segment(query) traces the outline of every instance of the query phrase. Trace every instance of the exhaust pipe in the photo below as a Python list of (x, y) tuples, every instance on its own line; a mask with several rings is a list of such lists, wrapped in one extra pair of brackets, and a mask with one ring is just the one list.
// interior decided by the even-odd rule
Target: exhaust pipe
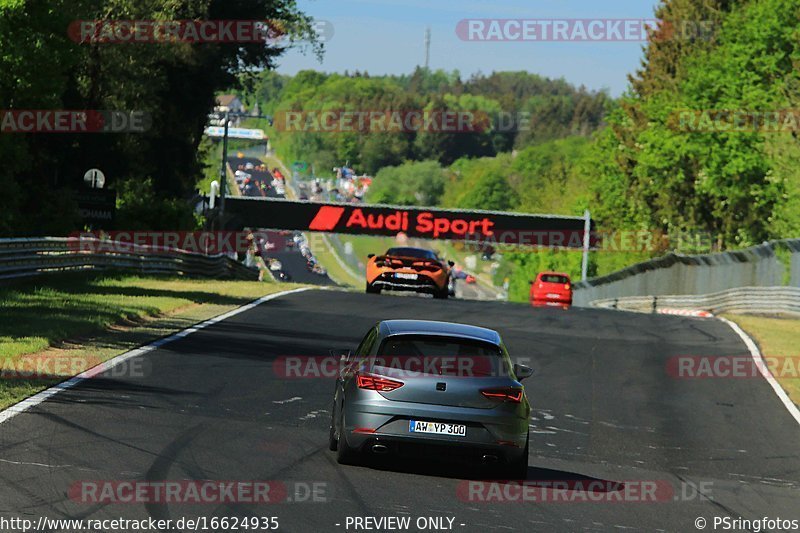
[(489, 464), (493, 464), (498, 462), (498, 458), (496, 455), (490, 454), (484, 454), (481, 459), (483, 463)]
[(388, 453), (389, 450), (387, 446), (382, 444), (374, 444), (371, 448), (371, 452), (378, 454), (384, 454)]

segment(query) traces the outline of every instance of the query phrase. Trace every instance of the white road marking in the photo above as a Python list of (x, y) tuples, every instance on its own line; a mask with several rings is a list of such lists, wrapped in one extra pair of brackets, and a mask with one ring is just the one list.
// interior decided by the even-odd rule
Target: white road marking
[(741, 329), (739, 325), (725, 318), (718, 317), (718, 319), (728, 324), (739, 336), (745, 344), (762, 375), (767, 381), (796, 422), (800, 425), (800, 411), (796, 405), (791, 400), (772, 374), (758, 347), (751, 337)]
[(238, 308), (185, 329), (167, 337), (159, 339), (149, 344), (119, 355), (65, 381), (51, 387), (13, 405), (0, 412), (0, 424), (40, 404), (59, 393), (72, 388), (84, 381), (115, 366), (135, 357), (143, 355), (174, 341), (185, 337), (217, 323), (249, 310), (267, 301), (290, 294), (307, 291), (309, 287), (297, 289), (270, 294)]
[(0, 462), (8, 464), (28, 466), (32, 466), (45, 467), (50, 469), (59, 468), (69, 468), (74, 465), (53, 465), (35, 462), (14, 461), (6, 459), (0, 459)]
[(315, 410), (310, 412), (302, 417), (300, 417), (300, 420), (307, 420), (315, 418), (319, 416), (322, 416), (322, 414), (328, 412), (325, 410)]
[(278, 400), (271, 402), (274, 404), (285, 404), (290, 403), (296, 401), (302, 400), (302, 397), (301, 397), (296, 396), (291, 398), (283, 400)]

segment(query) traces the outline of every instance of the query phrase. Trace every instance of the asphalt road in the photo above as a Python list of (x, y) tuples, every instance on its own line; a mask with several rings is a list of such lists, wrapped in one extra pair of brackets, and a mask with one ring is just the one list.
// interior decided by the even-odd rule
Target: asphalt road
[[(282, 269), (291, 276), (291, 281), (298, 283), (326, 286), (337, 285), (326, 275), (316, 274), (308, 270), (306, 259), (295, 249), (281, 249), (267, 252), (266, 257), (274, 258), (281, 262)], [(244, 196), (279, 198), (285, 198), (284, 194), (278, 194), (271, 185), (273, 177), (270, 171), (264, 171), (253, 169), (247, 170), (243, 167), (250, 162), (255, 168), (263, 164), (260, 159), (253, 157), (228, 157), (228, 163), (235, 172), (241, 166), (243, 171), (251, 174), (254, 186), (244, 191)], [(262, 188), (263, 183), (266, 187)]]
[[(280, 297), (139, 357), (144, 376), (115, 377), (108, 374), (87, 381), (5, 422), (0, 428), (0, 517), (27, 516), (113, 518), (117, 517), (278, 516), (281, 531), (346, 531), (347, 517), (453, 517), (453, 531), (694, 531), (695, 517), (800, 518), (800, 429), (762, 379), (674, 379), (665, 371), (670, 357), (680, 355), (746, 354), (745, 347), (729, 327), (717, 321), (586, 309), (537, 309), (508, 303), (426, 299), (317, 290)], [(326, 355), (329, 348), (352, 348), (375, 320), (390, 318), (443, 319), (493, 327), (502, 333), (512, 354), (535, 367), (536, 375), (526, 382), (532, 404), (529, 480), (614, 481), (626, 487), (650, 480), (668, 484), (679, 497), (683, 487), (700, 487), (707, 497), (670, 498), (657, 502), (485, 502), (463, 500), (465, 480), (482, 474), (461, 466), (443, 467), (440, 463), (381, 463), (371, 466), (341, 467), (326, 446), (333, 380), (326, 378), (286, 379), (274, 364), (280, 356)], [(159, 503), (89, 504), (68, 496), (70, 487), (84, 480), (205, 480), (275, 480), (288, 485), (296, 501), (298, 483), (317, 483), (317, 497), (326, 501), (262, 505)]]

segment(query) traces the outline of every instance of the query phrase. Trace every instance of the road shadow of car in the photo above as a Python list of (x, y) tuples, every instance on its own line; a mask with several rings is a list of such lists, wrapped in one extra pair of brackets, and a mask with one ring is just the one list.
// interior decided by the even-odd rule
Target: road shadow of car
[(597, 492), (612, 492), (624, 490), (625, 486), (623, 482), (602, 479), (574, 472), (529, 466), (525, 480), (513, 480), (501, 479), (498, 475), (497, 465), (485, 465), (443, 460), (440, 456), (425, 459), (398, 457), (389, 455), (383, 456), (371, 454), (364, 454), (361, 466), (378, 470), (399, 473), (466, 480), (478, 480), (517, 483), (524, 481), (545, 487), (553, 486), (561, 490), (577, 490)]

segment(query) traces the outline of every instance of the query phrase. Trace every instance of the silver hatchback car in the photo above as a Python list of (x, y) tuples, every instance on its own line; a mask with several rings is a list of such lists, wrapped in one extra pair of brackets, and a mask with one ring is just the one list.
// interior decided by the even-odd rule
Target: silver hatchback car
[(457, 457), (479, 464), (492, 464), (501, 478), (523, 479), (527, 476), (530, 404), (521, 381), (533, 373), (529, 367), (513, 364), (497, 331), (462, 324), (415, 320), (390, 320), (380, 322), (368, 331), (355, 352), (344, 355), (336, 383), (329, 436), (329, 448), (337, 453), (338, 463), (353, 464), (366, 453), (431, 456), (439, 452), (449, 458)]

